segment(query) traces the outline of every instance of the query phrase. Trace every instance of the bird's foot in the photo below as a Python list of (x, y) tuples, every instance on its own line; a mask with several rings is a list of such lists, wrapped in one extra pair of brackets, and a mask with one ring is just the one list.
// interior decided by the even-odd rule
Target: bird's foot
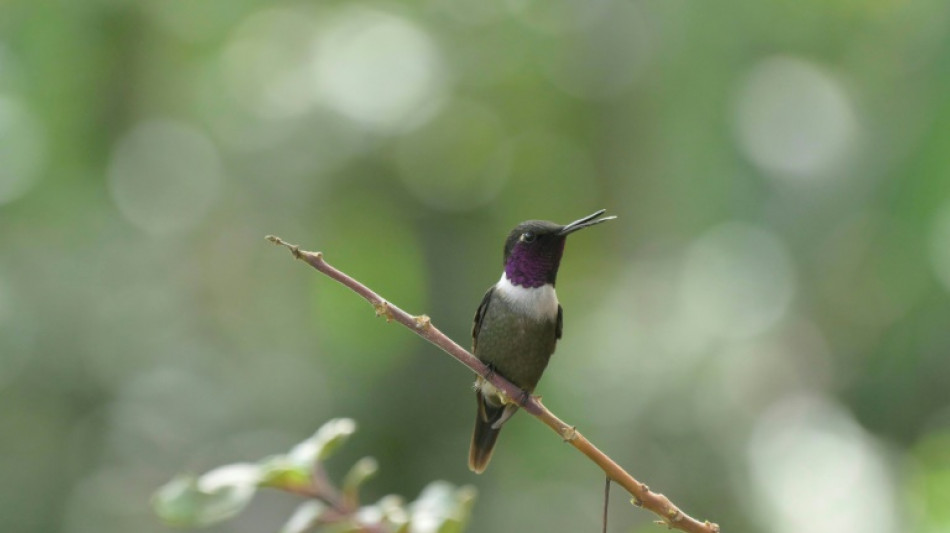
[(518, 408), (517, 406), (512, 404), (507, 404), (500, 418), (492, 424), (491, 428), (497, 430), (501, 428), (501, 426), (517, 412)]
[(531, 394), (529, 391), (522, 389), (521, 392), (519, 399), (519, 405), (523, 407), (529, 402), (531, 398)]
[(485, 377), (485, 379), (490, 381), (493, 376), (494, 376), (496, 372), (495, 365), (491, 363), (485, 363), (487, 370)]

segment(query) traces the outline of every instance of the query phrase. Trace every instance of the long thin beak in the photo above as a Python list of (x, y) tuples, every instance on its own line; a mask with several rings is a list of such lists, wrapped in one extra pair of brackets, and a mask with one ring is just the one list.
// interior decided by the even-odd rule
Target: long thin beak
[(615, 216), (610, 216), (602, 218), (597, 218), (604, 214), (606, 209), (601, 209), (592, 214), (570, 223), (563, 227), (558, 234), (562, 236), (565, 236), (578, 230), (618, 218)]

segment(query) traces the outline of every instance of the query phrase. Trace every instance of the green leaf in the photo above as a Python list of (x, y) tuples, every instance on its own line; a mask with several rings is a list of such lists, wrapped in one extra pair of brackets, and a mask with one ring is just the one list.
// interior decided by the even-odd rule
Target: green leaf
[(291, 461), (286, 455), (279, 455), (266, 458), (260, 462), (261, 471), (260, 486), (285, 489), (310, 485), (313, 470), (311, 466), (298, 464)]
[(421, 493), (418, 499), (410, 504), (412, 530), (436, 531), (440, 533), (458, 533), (462, 531), (467, 523), (477, 493), (474, 487), (468, 486), (457, 488), (445, 481), (435, 481), (426, 486)]
[(314, 435), (293, 448), (287, 456), (293, 463), (310, 468), (318, 461), (324, 460), (333, 454), (356, 430), (356, 423), (351, 419), (347, 418), (331, 419), (318, 429)]
[(946, 504), (950, 495), (950, 430), (926, 434), (913, 448), (914, 470), (909, 479), (910, 493), (920, 519), (926, 526), (921, 531), (947, 531), (950, 526), (950, 510)]
[(347, 473), (344, 478), (342, 486), (342, 495), (346, 500), (354, 503), (358, 503), (358, 494), (360, 486), (368, 479), (378, 472), (378, 463), (373, 457), (364, 457), (355, 463)]
[(261, 471), (258, 465), (243, 463), (220, 467), (209, 472), (198, 478), (188, 475), (177, 476), (165, 485), (157, 490), (152, 500), (153, 509), (160, 518), (171, 525), (182, 527), (197, 527), (210, 525), (231, 518), (243, 510), (255, 494)]
[(382, 521), (392, 526), (389, 530), (395, 533), (408, 533), (410, 530), (410, 517), (405, 507), (405, 502), (400, 496), (394, 495), (387, 495), (382, 498), (372, 507), (378, 510), (382, 517)]
[(303, 503), (297, 508), (282, 528), (280, 533), (302, 533), (312, 528), (328, 508), (323, 502), (312, 500)]

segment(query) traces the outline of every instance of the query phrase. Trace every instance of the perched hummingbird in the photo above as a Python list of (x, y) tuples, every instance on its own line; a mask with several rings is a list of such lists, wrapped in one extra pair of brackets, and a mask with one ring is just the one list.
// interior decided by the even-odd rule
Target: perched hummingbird
[[(526, 396), (533, 392), (562, 334), (562, 312), (554, 288), (557, 274), (567, 236), (575, 231), (617, 218), (613, 216), (601, 218), (604, 209), (566, 225), (561, 225), (547, 221), (531, 220), (520, 223), (508, 235), (504, 248), (504, 271), (499, 281), (486, 292), (476, 312), (473, 329), (473, 354), (491, 369), (522, 389)], [(478, 409), (469, 455), (469, 468), (476, 473), (483, 472), (489, 461), (501, 427), (517, 410), (519, 406), (479, 375), (475, 385)]]

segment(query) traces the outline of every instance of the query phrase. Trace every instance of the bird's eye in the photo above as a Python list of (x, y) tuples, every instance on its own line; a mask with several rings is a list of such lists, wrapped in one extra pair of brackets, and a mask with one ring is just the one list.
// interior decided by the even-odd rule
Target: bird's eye
[(521, 235), (521, 239), (523, 242), (530, 243), (536, 240), (536, 236), (534, 233), (530, 232), (526, 232)]

